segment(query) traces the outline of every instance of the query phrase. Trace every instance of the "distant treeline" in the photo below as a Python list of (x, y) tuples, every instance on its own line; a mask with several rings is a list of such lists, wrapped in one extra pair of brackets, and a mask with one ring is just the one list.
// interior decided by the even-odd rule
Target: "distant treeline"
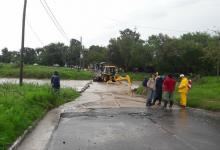
[[(212, 74), (219, 74), (220, 50), (220, 36), (219, 31), (212, 35), (204, 32), (188, 33), (178, 37), (171, 37), (165, 34), (153, 35), (146, 40), (140, 39), (140, 34), (130, 29), (126, 29), (120, 32), (120, 36), (116, 38), (111, 38), (107, 47), (105, 47), (94, 45), (84, 49), (79, 40), (73, 39), (69, 40), (71, 45), (67, 46), (62, 43), (52, 43), (42, 48), (38, 48), (34, 49), (30, 48), (25, 48), (24, 55), (24, 64), (32, 64), (37, 63), (37, 64), (50, 66), (51, 65), (58, 64), (61, 66), (67, 65), (68, 66), (80, 66), (87, 67), (91, 64), (102, 62), (102, 61), (111, 63), (120, 67), (127, 71), (137, 70), (142, 71), (151, 72), (158, 71), (162, 73), (181, 73)], [(9, 63), (18, 63), (20, 55), (18, 51), (10, 51), (6, 48), (3, 48), (0, 57), (0, 62)]]

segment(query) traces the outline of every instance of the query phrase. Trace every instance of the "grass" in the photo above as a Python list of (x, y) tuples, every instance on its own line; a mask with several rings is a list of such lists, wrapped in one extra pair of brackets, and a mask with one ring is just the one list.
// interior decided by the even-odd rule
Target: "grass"
[(150, 75), (148, 73), (140, 72), (135, 73), (131, 72), (128, 72), (124, 73), (118, 73), (123, 76), (128, 75), (129, 75), (132, 81), (143, 81), (145, 77), (149, 77)]
[[(197, 81), (193, 83), (192, 87), (188, 94), (188, 97), (187, 106), (195, 108), (200, 108), (215, 111), (220, 111), (220, 79), (217, 79), (217, 77), (203, 77)], [(179, 94), (177, 91), (177, 87), (175, 93), (174, 98), (176, 103), (179, 103)], [(143, 88), (144, 90), (143, 86), (140, 86), (137, 91), (137, 94), (142, 94)]]
[(14, 140), (23, 133), (25, 129), (26, 129), (36, 120), (44, 115), (46, 111), (57, 106), (67, 102), (73, 100), (80, 95), (80, 94), (73, 90), (68, 88), (64, 89), (61, 89), (59, 94), (53, 92), (49, 86), (49, 85), (40, 86), (36, 85), (28, 84), (24, 84), (21, 88), (19, 85), (11, 84), (0, 84), (0, 149), (7, 149)]
[[(62, 67), (54, 67), (42, 66), (24, 65), (24, 78), (35, 78), (42, 79), (46, 78), (49, 79), (53, 73), (54, 71), (58, 71), (60, 75), (61, 79), (65, 79), (80, 80), (88, 80), (92, 78), (92, 73), (88, 71), (79, 71), (75, 69), (66, 68)], [(0, 77), (13, 77), (17, 78), (19, 75), (19, 66), (15, 64), (0, 64)]]
[[(61, 79), (83, 80), (87, 80), (92, 79), (93, 75), (93, 73), (88, 71), (79, 71), (75, 69), (66, 68), (62, 67), (54, 67), (42, 66), (24, 65), (24, 78), (29, 78), (46, 79), (44, 78), (49, 79), (55, 70), (59, 72)], [(19, 74), (19, 66), (15, 64), (0, 64), (0, 77), (11, 77), (18, 78)], [(143, 77), (149, 76), (149, 74), (141, 72), (134, 73), (130, 72), (126, 72), (128, 73), (118, 73), (123, 76), (128, 75), (130, 76), (132, 81), (141, 81), (145, 78)]]
[[(200, 108), (209, 110), (218, 111), (220, 110), (220, 79), (217, 79), (217, 77), (204, 77), (195, 83), (193, 83), (193, 87), (192, 88), (189, 92), (188, 95), (188, 99), (187, 104), (189, 107)], [(175, 95), (175, 99), (178, 103), (179, 97), (179, 95), (176, 91)]]

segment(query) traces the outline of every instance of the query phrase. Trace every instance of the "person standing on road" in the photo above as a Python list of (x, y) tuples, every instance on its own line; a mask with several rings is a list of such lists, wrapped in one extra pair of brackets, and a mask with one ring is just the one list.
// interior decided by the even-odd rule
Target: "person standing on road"
[(147, 86), (148, 78), (146, 76), (142, 82), (142, 85), (144, 89), (143, 88), (142, 95), (147, 92)]
[(156, 87), (155, 94), (155, 95), (152, 105), (156, 105), (155, 104), (158, 99), (159, 101), (158, 105), (161, 105), (162, 95), (162, 89), (164, 78), (163, 76), (160, 76), (156, 77), (156, 82), (155, 89)]
[(152, 100), (154, 99), (155, 91), (155, 76), (156, 78), (155, 74), (152, 74), (152, 75), (151, 79), (150, 77), (147, 83), (148, 92), (147, 97), (146, 106), (151, 106)]
[(188, 84), (188, 79), (183, 75), (185, 74), (181, 74), (180, 77), (181, 81), (179, 86), (178, 87), (178, 91), (180, 94), (180, 106), (183, 108), (185, 108), (187, 103), (187, 95), (189, 88), (188, 86), (189, 82)]
[(53, 88), (55, 92), (59, 90), (60, 88), (60, 79), (59, 75), (57, 71), (55, 71), (51, 78), (51, 82), (52, 88)]
[(169, 101), (169, 107), (172, 108), (173, 104), (173, 94), (175, 89), (176, 81), (174, 80), (172, 75), (170, 73), (165, 79), (163, 83), (163, 96), (164, 104), (164, 108), (166, 108)]

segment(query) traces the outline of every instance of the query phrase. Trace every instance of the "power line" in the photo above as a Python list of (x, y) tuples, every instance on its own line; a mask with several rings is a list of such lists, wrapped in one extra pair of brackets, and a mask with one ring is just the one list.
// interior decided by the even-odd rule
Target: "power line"
[(38, 35), (36, 31), (35, 31), (30, 23), (30, 22), (27, 21), (27, 24), (33, 33), (36, 38), (42, 46), (42, 48), (45, 52), (46, 50), (42, 41)]
[(63, 28), (59, 22), (50, 8), (47, 2), (45, 1), (47, 0), (44, 0), (44, 1), (46, 5), (46, 6), (52, 15), (55, 21), (60, 28), (62, 32), (69, 42), (69, 39), (66, 33)]
[[(52, 21), (55, 26), (62, 36), (69, 42), (69, 39), (67, 35), (64, 31), (62, 27), (54, 15), (50, 8), (45, 0), (42, 1), (43, 0), (40, 0), (41, 3), (44, 9), (45, 10), (49, 17)], [(42, 2), (44, 1), (44, 3)]]
[(41, 39), (40, 38), (31, 25), (30, 22), (27, 22), (28, 25), (34, 35), (41, 45), (44, 46), (44, 45)]
[(68, 37), (66, 35), (64, 31), (63, 33), (64, 29), (63, 31), (62, 28), (59, 24), (58, 22), (57, 24), (57, 19), (55, 19), (55, 17), (50, 9), (47, 4), (45, 0), (44, 0), (44, 4), (42, 0), (40, 0), (41, 3), (49, 17), (52, 21), (55, 26), (62, 36), (68, 41), (69, 41)]

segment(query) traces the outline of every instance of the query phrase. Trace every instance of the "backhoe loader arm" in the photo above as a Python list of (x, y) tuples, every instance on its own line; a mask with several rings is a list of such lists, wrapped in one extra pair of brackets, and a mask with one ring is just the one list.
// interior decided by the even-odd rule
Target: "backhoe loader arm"
[(124, 76), (126, 77), (119, 76), (121, 75), (116, 75), (114, 79), (116, 80), (114, 81), (119, 81), (119, 82), (123, 80), (126, 80), (127, 81), (129, 86), (131, 86), (131, 80), (129, 75)]

